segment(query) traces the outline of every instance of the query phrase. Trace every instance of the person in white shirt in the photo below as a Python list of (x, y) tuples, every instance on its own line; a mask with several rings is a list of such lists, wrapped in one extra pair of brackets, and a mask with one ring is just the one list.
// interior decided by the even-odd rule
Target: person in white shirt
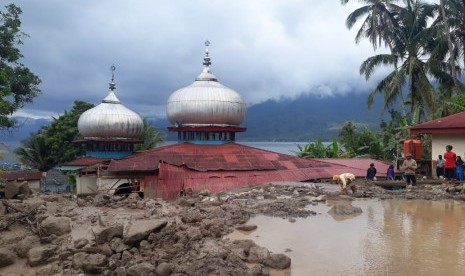
[(351, 173), (341, 173), (343, 174), (333, 176), (333, 181), (340, 185), (341, 191), (341, 192), (346, 194), (347, 192), (347, 186), (349, 186), (354, 194), (356, 192), (356, 188), (354, 183), (352, 183), (355, 179), (355, 175)]

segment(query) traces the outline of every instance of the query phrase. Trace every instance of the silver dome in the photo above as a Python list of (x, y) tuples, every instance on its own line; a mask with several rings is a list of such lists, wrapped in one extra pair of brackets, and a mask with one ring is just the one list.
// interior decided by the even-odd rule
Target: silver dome
[(103, 99), (101, 104), (93, 108), (88, 110), (81, 115), (78, 121), (78, 129), (81, 135), (86, 139), (99, 138), (130, 139), (136, 139), (140, 137), (143, 129), (143, 120), (138, 114), (122, 105), (114, 92), (115, 86), (112, 77), (112, 81), (110, 84), (110, 93)]
[(205, 68), (192, 84), (176, 91), (169, 97), (167, 104), (167, 117), (171, 124), (175, 126), (240, 126), (245, 117), (247, 107), (242, 97), (235, 91), (219, 83), (216, 78), (211, 72), (209, 66), (211, 64), (207, 48), (204, 62)]

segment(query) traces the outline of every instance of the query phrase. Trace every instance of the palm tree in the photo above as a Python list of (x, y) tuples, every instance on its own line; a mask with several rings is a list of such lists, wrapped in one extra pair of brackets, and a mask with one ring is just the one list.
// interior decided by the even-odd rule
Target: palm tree
[(427, 114), (434, 112), (435, 105), (434, 96), (435, 92), (434, 88), (429, 79), (430, 75), (437, 78), (444, 77), (439, 67), (431, 68), (427, 62), (428, 53), (425, 47), (432, 38), (434, 32), (428, 25), (428, 21), (436, 16), (438, 8), (437, 5), (425, 3), (421, 1), (408, 0), (406, 7), (395, 6), (391, 6), (391, 10), (392, 18), (395, 18), (397, 27), (391, 29), (388, 34), (389, 44), (392, 51), (388, 54), (381, 54), (371, 57), (364, 61), (360, 67), (360, 73), (369, 79), (376, 68), (387, 65), (392, 66), (394, 70), (381, 80), (369, 96), (367, 103), (370, 108), (373, 104), (376, 94), (383, 94), (385, 107), (388, 108), (400, 98), (402, 99), (404, 89), (407, 89), (407, 96), (408, 100), (404, 102), (410, 106), (410, 114), (417, 113), (423, 117)]
[(144, 127), (141, 136), (141, 141), (142, 139), (143, 143), (135, 146), (135, 150), (146, 150), (154, 148), (165, 142), (166, 138), (166, 133), (162, 132), (156, 128), (151, 125), (147, 118), (143, 118)]
[[(359, 8), (352, 12), (346, 19), (346, 26), (350, 29), (359, 21), (364, 17), (362, 24), (355, 38), (356, 43), (360, 42), (362, 38), (368, 38), (375, 50), (382, 45), (386, 46), (390, 48), (390, 40), (391, 30), (397, 28), (397, 22), (393, 14), (390, 10), (394, 5), (395, 0), (361, 0), (368, 5), (366, 5)], [(341, 0), (341, 4), (345, 4), (350, 0)]]
[(47, 171), (52, 168), (56, 165), (51, 156), (51, 149), (42, 135), (38, 134), (33, 134), (23, 142), (21, 147), (17, 148), (14, 152), (19, 158), (22, 163), (36, 169), (40, 171)]

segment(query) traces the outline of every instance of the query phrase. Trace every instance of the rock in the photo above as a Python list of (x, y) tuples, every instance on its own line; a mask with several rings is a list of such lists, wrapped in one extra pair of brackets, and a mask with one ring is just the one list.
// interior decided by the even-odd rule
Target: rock
[(194, 223), (199, 222), (203, 220), (203, 218), (202, 214), (198, 211), (189, 211), (181, 215), (181, 221), (185, 223)]
[(290, 267), (291, 263), (291, 259), (287, 256), (283, 254), (279, 253), (281, 254), (271, 254), (264, 262), (265, 265), (272, 268), (277, 269), (286, 269)]
[(272, 200), (277, 199), (277, 196), (270, 194), (265, 194), (264, 197), (264, 199), (274, 199)]
[(350, 215), (362, 213), (362, 209), (360, 207), (356, 207), (349, 205), (335, 205), (327, 212), (334, 215)]
[(121, 259), (122, 262), (125, 263), (129, 262), (132, 259), (133, 255), (128, 251), (126, 250), (122, 252)]
[(93, 199), (93, 205), (97, 207), (105, 206), (105, 205), (109, 203), (111, 199), (111, 195), (104, 193), (97, 193)]
[(237, 230), (246, 231), (252, 231), (257, 229), (257, 225), (251, 224), (247, 224), (245, 225), (241, 225), (236, 227)]
[(113, 254), (113, 252), (109, 245), (106, 243), (104, 244), (98, 245), (99, 252), (104, 255), (108, 257), (112, 256)]
[(269, 258), (270, 254), (270, 252), (266, 248), (258, 246), (254, 246), (250, 248), (249, 254), (247, 260), (247, 262), (252, 263), (262, 263)]
[(163, 228), (167, 225), (167, 220), (140, 220), (134, 222), (129, 228), (126, 235), (123, 240), (124, 243), (131, 246), (136, 243), (142, 240), (147, 239), (150, 234), (151, 233)]
[(74, 241), (74, 246), (76, 249), (80, 249), (87, 245), (90, 242), (85, 238), (80, 238)]
[(109, 242), (115, 237), (123, 238), (124, 226), (125, 225), (120, 224), (116, 224), (118, 225), (113, 225), (96, 232), (95, 234), (96, 238), (96, 243), (98, 244), (102, 244), (108, 242)]
[(47, 246), (43, 246), (35, 247), (29, 250), (27, 254), (27, 262), (31, 267), (36, 266), (47, 263), (49, 258), (55, 255), (56, 251), (58, 247), (54, 245), (45, 245)]
[(22, 258), (26, 258), (27, 256), (28, 251), (35, 246), (36, 246), (40, 245), (40, 241), (38, 237), (36, 236), (28, 236), (16, 243), (15, 247), (14, 245), (14, 250), (19, 257)]
[(84, 252), (81, 252), (74, 254), (72, 260), (72, 265), (74, 269), (79, 270), (79, 269), (89, 273), (100, 273), (104, 270), (105, 266), (108, 262), (107, 257), (101, 254), (89, 254)]
[(127, 269), (127, 275), (130, 276), (138, 276), (147, 275), (152, 272), (154, 272), (156, 268), (152, 264), (145, 262), (138, 264), (132, 266)]
[(62, 273), (59, 273), (62, 271), (58, 264), (54, 263), (55, 264), (51, 264), (45, 265), (37, 269), (34, 275), (37, 276), (48, 276), (57, 274), (62, 275)]
[(171, 275), (172, 271), (171, 265), (167, 263), (163, 262), (157, 266), (155, 271), (156, 275), (161, 276), (167, 276)]
[(116, 253), (120, 253), (124, 251), (129, 249), (129, 246), (123, 243), (123, 240), (119, 238), (113, 238), (110, 242), (109, 244), (111, 249)]
[(127, 275), (126, 270), (124, 267), (119, 267), (115, 269), (114, 272), (114, 276), (125, 276)]
[(210, 192), (208, 189), (206, 189), (199, 192), (199, 194), (203, 196), (210, 196), (211, 193)]
[(0, 248), (0, 268), (8, 266), (16, 262), (16, 255), (11, 250), (4, 248)]
[(49, 216), (44, 220), (40, 223), (42, 230), (43, 230), (45, 235), (50, 235), (54, 234), (58, 236), (60, 236), (71, 232), (71, 221), (69, 218), (65, 217), (59, 217)]

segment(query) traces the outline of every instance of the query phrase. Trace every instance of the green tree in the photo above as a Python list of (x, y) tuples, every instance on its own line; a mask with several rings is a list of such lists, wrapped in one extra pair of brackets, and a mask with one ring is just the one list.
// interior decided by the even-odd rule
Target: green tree
[(23, 56), (17, 46), (23, 44), (23, 39), (28, 36), (20, 31), (21, 23), (20, 16), (22, 12), (21, 9), (13, 4), (11, 4), (5, 7), (5, 11), (0, 11), (0, 129), (6, 129), (15, 127), (18, 123), (9, 116), (28, 103), (32, 102), (34, 98), (40, 94), (40, 90), (38, 86), (41, 80), (19, 61)]
[(332, 144), (325, 146), (322, 139), (318, 139), (314, 142), (311, 142), (305, 145), (297, 145), (299, 151), (295, 151), (297, 156), (303, 158), (336, 158), (341, 157), (341, 150), (338, 143), (336, 139), (333, 139)]
[(18, 156), (19, 160), (24, 164), (40, 171), (46, 171), (54, 167), (56, 163), (52, 156), (52, 152), (47, 142), (47, 139), (43, 135), (37, 134), (31, 134), (30, 137), (23, 141), (22, 142), (22, 146), (16, 149), (15, 149), (14, 153)]
[(166, 133), (160, 131), (151, 124), (146, 118), (143, 119), (144, 127), (141, 136), (141, 141), (142, 139), (143, 143), (135, 146), (135, 150), (139, 151), (140, 150), (146, 150), (154, 148), (160, 145), (165, 142), (166, 138)]
[(70, 112), (66, 111), (62, 115), (57, 118), (54, 118), (51, 124), (44, 127), (39, 131), (46, 139), (51, 151), (51, 155), (55, 165), (63, 163), (85, 154), (85, 147), (73, 144), (73, 141), (80, 135), (77, 127), (77, 123), (81, 114), (94, 106), (93, 104), (82, 101), (75, 101), (73, 106)]
[(357, 128), (356, 126), (353, 122), (349, 121), (343, 125), (341, 130), (338, 136), (341, 144), (349, 155), (355, 155), (356, 149), (356, 138)]
[(69, 112), (65, 111), (64, 114), (57, 118), (53, 118), (52, 123), (44, 127), (24, 141), (22, 141), (22, 145), (15, 152), (23, 163), (40, 170), (47, 170), (57, 165), (71, 160), (86, 153), (84, 146), (77, 146), (72, 143), (79, 135), (77, 126), (77, 122), (81, 114), (95, 105), (81, 101), (75, 101), (72, 110)]

